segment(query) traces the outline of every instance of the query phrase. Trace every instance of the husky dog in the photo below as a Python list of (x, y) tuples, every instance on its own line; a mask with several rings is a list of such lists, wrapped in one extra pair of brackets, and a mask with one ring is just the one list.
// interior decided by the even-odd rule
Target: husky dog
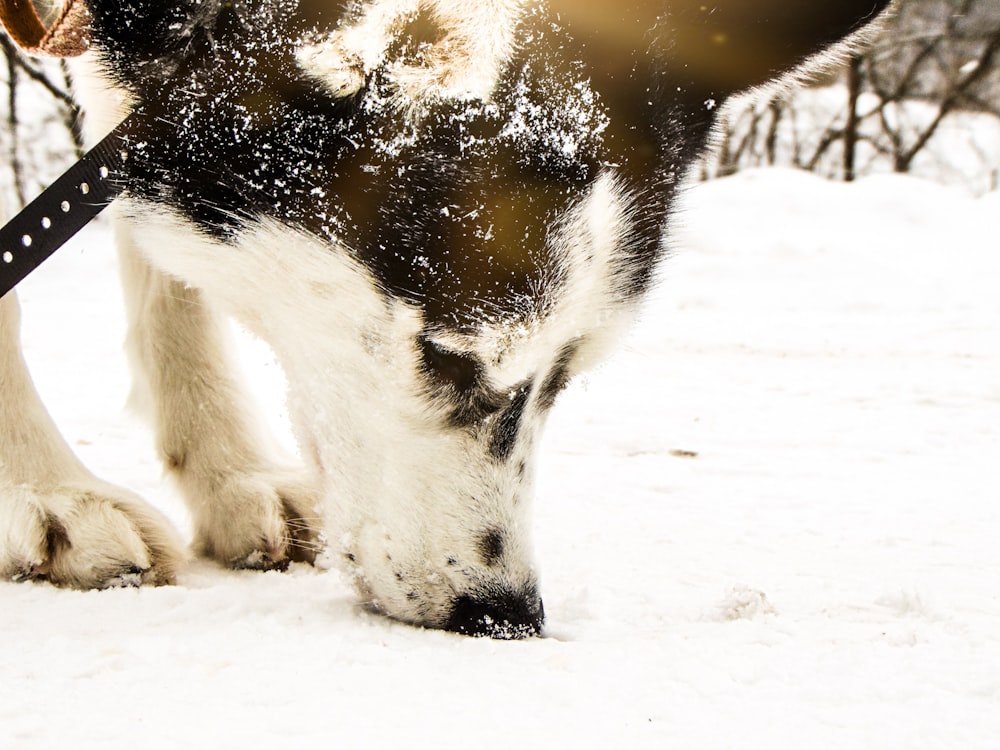
[[(886, 7), (887, 0), (831, 0), (793, 4), (775, 0), (392, 0), (89, 0), (91, 49), (78, 70), (92, 134), (103, 134), (130, 110), (125, 193), (114, 207), (129, 316), (128, 349), (161, 456), (192, 511), (195, 551), (229, 566), (271, 568), (311, 559), (325, 539), (370, 607), (406, 622), (505, 639), (538, 633), (544, 620), (528, 530), (535, 448), (546, 414), (568, 381), (607, 353), (632, 319), (664, 250), (667, 218), (685, 172), (707, 143), (719, 108), (729, 95), (780, 79), (863, 27)], [(18, 345), (17, 306), (13, 293), (0, 303), (0, 573), (79, 587), (171, 582), (183, 556), (169, 524), (139, 499), (90, 475), (60, 438), (26, 374)], [(243, 389), (232, 369), (220, 315), (232, 315), (272, 347), (287, 373), (289, 409), (305, 468), (286, 460), (245, 409)]]

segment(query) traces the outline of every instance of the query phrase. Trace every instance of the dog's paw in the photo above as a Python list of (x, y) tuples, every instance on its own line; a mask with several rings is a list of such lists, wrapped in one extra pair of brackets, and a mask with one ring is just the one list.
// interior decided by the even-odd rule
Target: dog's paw
[(85, 589), (174, 583), (177, 568), (184, 558), (181, 542), (167, 520), (137, 497), (125, 490), (95, 480), (87, 483), (68, 484), (43, 491), (24, 486), (0, 488), (0, 576), (8, 580), (47, 580), (57, 585)]
[(321, 548), (318, 492), (311, 481), (292, 473), (262, 472), (233, 476), (204, 489), (201, 494), (201, 502), (196, 503), (194, 551), (230, 567), (268, 570), (275, 569), (283, 570), (292, 562), (313, 563)]

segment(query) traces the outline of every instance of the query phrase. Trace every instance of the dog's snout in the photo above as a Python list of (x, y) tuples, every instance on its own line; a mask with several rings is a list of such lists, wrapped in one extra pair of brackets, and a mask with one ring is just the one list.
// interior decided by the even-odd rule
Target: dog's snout
[(535, 591), (520, 594), (508, 593), (498, 595), (494, 593), (480, 596), (475, 594), (461, 596), (454, 601), (452, 612), (445, 626), (446, 630), (466, 635), (504, 640), (516, 640), (539, 635), (544, 622), (544, 606)]

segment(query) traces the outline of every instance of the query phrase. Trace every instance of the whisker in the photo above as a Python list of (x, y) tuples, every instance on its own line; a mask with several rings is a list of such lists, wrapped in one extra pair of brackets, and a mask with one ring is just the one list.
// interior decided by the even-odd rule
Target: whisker
[(309, 528), (316, 525), (317, 523), (321, 523), (322, 519), (317, 517), (315, 518), (293, 518), (285, 519), (286, 524), (298, 528)]
[(315, 551), (322, 551), (327, 547), (324, 543), (296, 537), (285, 536), (280, 539), (290, 548), (301, 549)]

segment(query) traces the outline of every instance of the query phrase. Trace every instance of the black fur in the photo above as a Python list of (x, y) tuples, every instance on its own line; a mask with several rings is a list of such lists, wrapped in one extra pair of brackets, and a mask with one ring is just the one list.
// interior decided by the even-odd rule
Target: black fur
[(479, 550), (483, 560), (488, 565), (493, 565), (500, 561), (503, 556), (506, 544), (506, 540), (502, 531), (498, 529), (491, 529), (482, 535), (479, 542)]
[(528, 403), (531, 391), (531, 383), (525, 383), (511, 395), (507, 408), (497, 416), (493, 425), (489, 446), (490, 455), (503, 462), (510, 458), (516, 445), (526, 407)]
[(569, 382), (572, 362), (579, 347), (579, 342), (570, 342), (560, 353), (549, 374), (538, 389), (537, 402), (538, 408), (544, 411), (549, 409), (553, 406), (558, 395), (566, 386)]
[[(461, 328), (490, 317), (524, 315), (540, 302), (532, 292), (557, 270), (546, 241), (557, 217), (580, 196), (597, 171), (599, 139), (566, 117), (566, 100), (548, 96), (553, 86), (538, 50), (516, 61), (493, 106), (445, 102), (431, 110), (416, 132), (399, 111), (371, 104), (390, 93), (384, 80), (372, 80), (365, 98), (336, 100), (300, 73), (292, 57), (305, 25), (296, 14), (276, 12), (290, 4), (274, 1), (258, 14), (240, 3), (219, 3), (211, 15), (199, 3), (140, 13), (131, 6), (95, 1), (95, 37), (105, 43), (104, 54), (122, 84), (135, 93), (147, 118), (130, 138), (135, 145), (129, 164), (131, 194), (173, 207), (215, 238), (228, 239), (259, 217), (274, 217), (343, 244), (369, 268), (386, 290), (423, 308), (428, 323)], [(506, 138), (501, 132), (527, 100), (546, 119), (546, 130)], [(566, 158), (556, 138), (562, 128), (575, 128), (582, 147), (576, 157)], [(407, 141), (399, 152), (388, 144), (399, 137)]]
[[(551, 0), (523, 21), (523, 44), (504, 74), (491, 104), (452, 101), (435, 104), (416, 127), (393, 108), (377, 105), (393, 92), (378, 72), (355, 99), (334, 99), (300, 72), (292, 55), (302, 35), (335, 27), (344, 8), (322, 0), (190, 0), (166, 3), (149, 0), (91, 0), (95, 38), (109, 67), (136, 98), (147, 119), (131, 136), (134, 146), (128, 174), (132, 193), (180, 212), (208, 234), (226, 241), (261, 217), (273, 217), (340, 244), (369, 268), (384, 289), (420, 307), (429, 326), (463, 329), (485, 320), (528, 315), (546, 302), (539, 289), (557, 293), (558, 263), (549, 244), (559, 216), (581, 198), (604, 167), (613, 167), (633, 195), (633, 220), (613, 271), (626, 295), (642, 294), (663, 251), (663, 234), (677, 185), (706, 142), (719, 106), (731, 92), (764, 82), (885, 7), (887, 0), (789, 4), (775, 0), (735, 0), (707, 5), (689, 0), (644, 0), (591, 4), (611, 20), (602, 24), (589, 23), (578, 0)], [(411, 29), (416, 40), (434, 39), (434, 26), (419, 18)], [(527, 114), (530, 126), (511, 137), (510, 125)], [(622, 36), (632, 42), (631, 49), (619, 47)], [(593, 90), (597, 103), (584, 101)], [(570, 138), (576, 150), (562, 148)]]
[(470, 428), (482, 424), (488, 417), (501, 409), (505, 403), (504, 397), (490, 386), (485, 377), (485, 369), (480, 361), (472, 354), (449, 351), (438, 346), (425, 337), (419, 337), (418, 342), (423, 373), (435, 395), (439, 395), (447, 405), (449, 425), (458, 428)]

